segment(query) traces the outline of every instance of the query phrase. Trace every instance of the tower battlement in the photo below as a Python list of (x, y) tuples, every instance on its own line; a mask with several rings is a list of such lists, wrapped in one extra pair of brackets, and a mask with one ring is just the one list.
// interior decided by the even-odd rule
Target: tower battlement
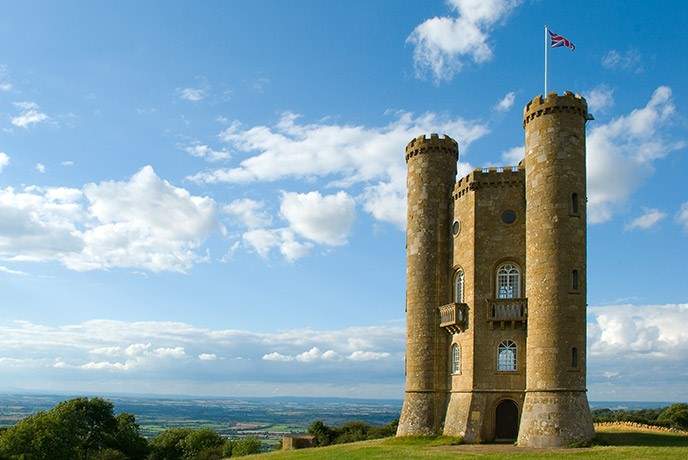
[(464, 195), (469, 190), (475, 190), (479, 188), (486, 187), (523, 186), (525, 180), (524, 167), (522, 166), (509, 166), (499, 167), (479, 168), (475, 169), (465, 176), (461, 178), (456, 182), (454, 190), (454, 200)]
[(564, 113), (572, 113), (579, 114), (586, 121), (588, 116), (588, 110), (587, 101), (580, 95), (567, 91), (561, 96), (554, 92), (550, 93), (544, 98), (540, 95), (533, 98), (524, 108), (523, 123), (524, 128), (533, 119), (546, 114), (563, 112)]
[(407, 145), (405, 149), (406, 154), (405, 156), (406, 162), (414, 156), (425, 153), (440, 152), (453, 154), (458, 161), (458, 143), (446, 134), (441, 137), (436, 133), (432, 133), (429, 138), (424, 135), (421, 135), (411, 140)]

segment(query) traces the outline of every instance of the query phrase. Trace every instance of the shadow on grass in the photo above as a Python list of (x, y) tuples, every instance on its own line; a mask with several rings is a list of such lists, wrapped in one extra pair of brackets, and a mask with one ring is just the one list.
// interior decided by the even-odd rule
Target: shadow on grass
[(463, 438), (459, 437), (441, 436), (407, 436), (403, 437), (393, 437), (384, 439), (382, 443), (385, 445), (400, 446), (437, 446), (458, 445), (463, 444)]
[(597, 434), (594, 441), (594, 445), (623, 446), (640, 446), (663, 447), (688, 447), (688, 436), (678, 435), (674, 434), (633, 432), (602, 432)]

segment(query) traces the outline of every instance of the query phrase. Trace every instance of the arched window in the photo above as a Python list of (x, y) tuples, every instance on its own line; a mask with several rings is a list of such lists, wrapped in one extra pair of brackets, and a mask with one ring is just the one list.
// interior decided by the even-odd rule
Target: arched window
[(457, 303), (464, 303), (464, 274), (463, 270), (459, 268), (455, 273), (454, 286), (454, 301)]
[(451, 370), (452, 374), (459, 374), (461, 371), (461, 357), (460, 348), (458, 344), (453, 344), (451, 350)]
[(517, 359), (517, 347), (515, 343), (511, 340), (507, 340), (500, 343), (498, 347), (497, 371), (516, 371)]
[(520, 298), (520, 271), (519, 267), (512, 263), (505, 263), (498, 267), (496, 281), (496, 296), (501, 299), (516, 298)]

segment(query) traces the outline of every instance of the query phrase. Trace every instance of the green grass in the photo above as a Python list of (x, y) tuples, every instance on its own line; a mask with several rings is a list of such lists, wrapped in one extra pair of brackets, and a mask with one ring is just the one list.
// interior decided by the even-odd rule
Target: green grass
[(484, 460), (527, 459), (533, 458), (556, 459), (634, 460), (639, 459), (688, 459), (688, 436), (684, 436), (659, 432), (606, 431), (598, 433), (593, 447), (576, 449), (528, 450), (505, 445), (457, 446), (457, 438), (442, 437), (432, 438), (392, 438), (284, 452), (275, 452), (249, 457), (253, 459), (277, 460), (342, 459), (350, 460), (363, 459), (472, 459), (476, 458)]

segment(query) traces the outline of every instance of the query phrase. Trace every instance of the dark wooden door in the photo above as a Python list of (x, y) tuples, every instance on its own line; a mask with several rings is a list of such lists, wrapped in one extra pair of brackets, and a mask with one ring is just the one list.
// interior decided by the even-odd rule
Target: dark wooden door
[(517, 438), (519, 421), (518, 418), (518, 409), (516, 403), (511, 400), (502, 400), (496, 408), (495, 440), (511, 440)]

